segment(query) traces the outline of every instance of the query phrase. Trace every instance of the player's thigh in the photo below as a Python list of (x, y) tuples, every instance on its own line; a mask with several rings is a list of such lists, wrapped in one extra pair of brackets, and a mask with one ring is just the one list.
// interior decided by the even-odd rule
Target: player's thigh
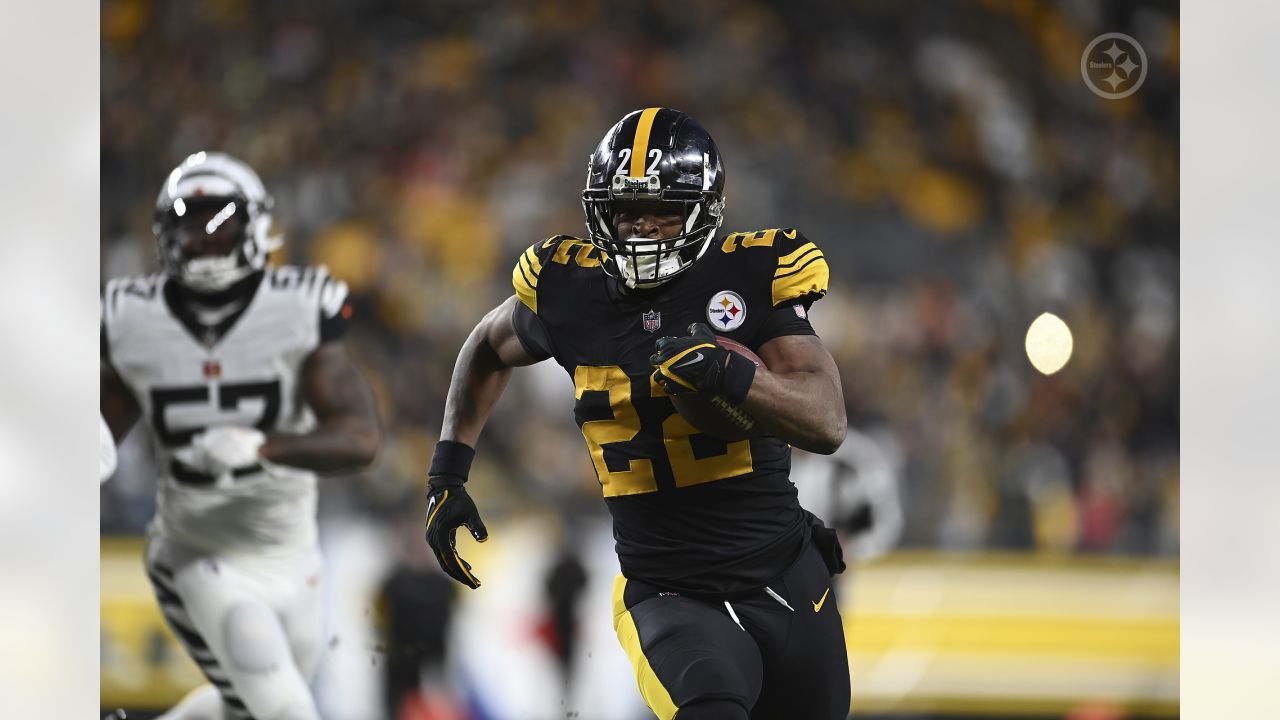
[(673, 594), (661, 595), (649, 592), (626, 592), (627, 581), (620, 577), (615, 589), (614, 620), (619, 639), (633, 665), (642, 694), (649, 707), (663, 720), (680, 717), (679, 709), (700, 700), (728, 700), (748, 708), (754, 704), (759, 693), (763, 672), (759, 651), (752, 637), (715, 605)]
[(845, 635), (834, 592), (835, 579), (830, 576), (818, 552), (810, 545), (775, 588), (794, 607), (794, 613), (770, 614), (770, 618), (784, 618), (788, 625), (772, 636), (786, 639), (764, 652), (764, 683), (758, 702), (750, 716), (754, 720), (792, 717), (816, 720), (843, 720), (847, 717), (850, 703), (850, 683)]
[(225, 558), (196, 553), (153, 539), (148, 550), (148, 572), (160, 598), (162, 611), (208, 679), (218, 688), (232, 717), (248, 715), (261, 718), (316, 718), (315, 708), (305, 681), (295, 665), (284, 628), (276, 612), (264, 598), (262, 589)]
[(258, 599), (247, 599), (231, 606), (223, 622), (223, 641), (229, 679), (254, 718), (277, 718), (281, 720), (306, 720), (319, 719), (307, 680), (297, 666), (283, 625), (274, 609)]
[(273, 604), (281, 619), (295, 663), (304, 678), (311, 679), (316, 673), (323, 651), (324, 618), (323, 611), (323, 559), (318, 548), (311, 548), (301, 552), (289, 562), (290, 567), (285, 575), (288, 584), (280, 590)]
[[(199, 580), (193, 583), (191, 578), (197, 566), (209, 562), (184, 546), (153, 535), (148, 540), (144, 565), (162, 614), (177, 639), (208, 680), (223, 693), (231, 689), (225, 666), (225, 659), (215, 652), (209, 631), (217, 628), (224, 608), (205, 602), (191, 602), (200, 597), (206, 583)], [(224, 593), (219, 592), (216, 597), (223, 597)]]

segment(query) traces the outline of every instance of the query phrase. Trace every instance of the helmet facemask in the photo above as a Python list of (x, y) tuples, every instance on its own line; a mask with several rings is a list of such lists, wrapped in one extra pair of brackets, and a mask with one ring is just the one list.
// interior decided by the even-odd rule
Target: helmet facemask
[[(608, 190), (588, 190), (583, 193), (583, 201), (590, 241), (610, 257), (602, 265), (606, 273), (618, 277), (628, 288), (652, 288), (664, 283), (687, 269), (704, 254), (722, 221), (723, 199), (715, 192), (662, 188), (658, 176), (638, 178), (614, 175)], [(668, 238), (618, 238), (615, 222), (615, 203), (637, 201), (659, 202), (671, 209), (669, 213), (683, 218), (682, 232)]]
[(253, 255), (252, 240), (248, 231), (248, 217), (247, 200), (236, 196), (176, 198), (170, 209), (158, 218), (160, 251), (167, 271), (193, 290), (207, 292), (223, 290), (256, 270), (248, 259)]

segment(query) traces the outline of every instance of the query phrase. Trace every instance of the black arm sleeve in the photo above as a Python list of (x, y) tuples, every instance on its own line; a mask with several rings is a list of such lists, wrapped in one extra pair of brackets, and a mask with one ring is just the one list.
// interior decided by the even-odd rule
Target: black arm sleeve
[(544, 360), (554, 355), (554, 347), (548, 331), (542, 320), (528, 307), (522, 302), (517, 302), (513, 311), (512, 324), (518, 338), (525, 352), (538, 360)]
[(319, 319), (319, 328), (320, 342), (323, 343), (339, 339), (344, 335), (349, 327), (353, 311), (349, 300), (345, 300), (339, 310), (331, 315), (326, 315), (325, 310), (321, 308)]
[(786, 304), (772, 309), (766, 320), (762, 325), (755, 340), (755, 348), (777, 337), (792, 335), (817, 335), (807, 317), (807, 313), (798, 299), (794, 304)]

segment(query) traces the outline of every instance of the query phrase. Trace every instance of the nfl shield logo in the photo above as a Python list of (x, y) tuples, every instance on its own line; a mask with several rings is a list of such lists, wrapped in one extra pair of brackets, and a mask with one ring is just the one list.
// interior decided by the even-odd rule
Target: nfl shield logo
[(642, 322), (644, 330), (650, 332), (654, 332), (660, 328), (661, 324), (661, 313), (651, 310), (646, 312), (642, 313)]

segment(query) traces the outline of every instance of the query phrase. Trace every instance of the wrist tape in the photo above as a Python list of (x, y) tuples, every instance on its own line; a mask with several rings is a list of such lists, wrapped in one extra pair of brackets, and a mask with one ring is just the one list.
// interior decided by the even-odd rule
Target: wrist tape
[(447, 475), (457, 477), (465, 482), (475, 455), (474, 449), (463, 443), (450, 440), (442, 440), (436, 444), (428, 474), (430, 476)]
[(739, 406), (744, 401), (753, 382), (756, 369), (756, 365), (746, 357), (730, 351), (729, 361), (721, 377), (721, 392), (728, 401)]

